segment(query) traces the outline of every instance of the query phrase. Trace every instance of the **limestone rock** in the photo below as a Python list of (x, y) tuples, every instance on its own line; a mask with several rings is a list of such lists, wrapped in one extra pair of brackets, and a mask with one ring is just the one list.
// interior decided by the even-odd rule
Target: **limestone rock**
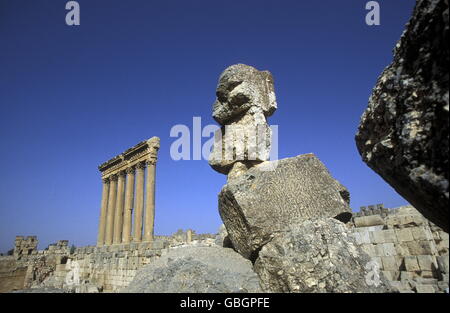
[(449, 51), (448, 47), (449, 29), (449, 8), (447, 0), (418, 0), (412, 16), (403, 35), (395, 47), (393, 61), (380, 76), (369, 100), (368, 107), (362, 116), (356, 138), (356, 144), (364, 162), (387, 181), (394, 189), (430, 220), (448, 232), (449, 228), (449, 166), (448, 162), (449, 150)]
[(157, 293), (161, 292), (178, 293), (206, 293), (239, 292), (261, 292), (258, 277), (252, 268), (251, 262), (243, 258), (231, 249), (226, 249), (214, 246), (212, 247), (184, 247), (171, 249), (163, 256), (139, 270), (134, 279), (130, 284), (123, 292), (139, 293)]
[[(254, 268), (260, 277), (263, 290), (267, 292), (332, 292), (340, 293), (357, 292), (361, 293), (374, 292), (390, 292), (389, 284), (379, 271), (369, 273), (375, 270), (367, 266), (371, 261), (368, 255), (361, 250), (356, 244), (349, 228), (341, 222), (333, 218), (320, 218), (307, 220), (300, 224), (290, 224), (285, 229), (262, 248), (256, 261)], [(375, 275), (380, 278), (375, 286)]]
[(213, 106), (213, 117), (223, 127), (215, 133), (215, 139), (213, 149), (209, 158), (209, 163), (213, 169), (223, 174), (228, 174), (236, 163), (241, 163), (238, 171), (234, 171), (235, 175), (242, 172), (242, 170), (269, 159), (271, 144), (271, 130), (265, 119), (275, 111), (277, 106), (275, 96), (272, 75), (267, 71), (260, 71), (250, 66), (238, 63), (227, 68), (220, 77), (216, 92), (217, 99)]
[(349, 193), (340, 183), (333, 178), (320, 160), (312, 154), (306, 154), (295, 157), (263, 163), (251, 168), (239, 177), (231, 180), (223, 188), (219, 195), (219, 213), (225, 225), (234, 248), (245, 257), (254, 260), (255, 254), (262, 246), (271, 240), (273, 234), (279, 232), (287, 224), (300, 223), (306, 219), (317, 217), (337, 217), (347, 222), (351, 217), (349, 205)]
[[(209, 158), (209, 163), (212, 168), (222, 174), (228, 174), (236, 163), (240, 164), (244, 163), (248, 166), (244, 168), (269, 160), (271, 144), (272, 131), (266, 122), (262, 112), (257, 112), (254, 114), (245, 114), (242, 118), (227, 125), (216, 131), (214, 146)], [(252, 107), (249, 111), (253, 111)]]
[(259, 71), (253, 67), (243, 64), (237, 64), (229, 67), (221, 74), (216, 91), (217, 99), (213, 105), (213, 117), (219, 124), (224, 125), (234, 118), (244, 114), (251, 107), (259, 108), (262, 113), (266, 116), (271, 116), (276, 109), (277, 105), (274, 90), (273, 78), (270, 72), (266, 71)]

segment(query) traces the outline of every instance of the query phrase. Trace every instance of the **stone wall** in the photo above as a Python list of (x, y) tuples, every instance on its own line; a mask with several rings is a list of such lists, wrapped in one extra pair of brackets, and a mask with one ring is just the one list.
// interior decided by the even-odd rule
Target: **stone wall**
[(161, 241), (156, 241), (147, 243), (136, 243), (96, 247), (92, 246), (77, 248), (72, 255), (69, 255), (67, 261), (56, 265), (54, 273), (50, 278), (43, 282), (42, 286), (47, 286), (65, 289), (75, 292), (115, 292), (128, 285), (134, 277), (138, 269), (159, 257), (167, 246), (167, 242)]
[[(67, 241), (63, 239), (43, 250), (37, 250), (37, 237), (17, 237), (14, 256), (0, 256), (0, 293), (29, 288), (51, 287), (64, 289), (70, 292), (118, 292), (132, 281), (138, 269), (166, 253), (170, 249), (193, 245), (210, 246), (215, 244), (216, 234), (197, 234), (192, 230), (180, 230), (169, 236), (155, 236), (154, 242), (121, 244), (100, 247), (90, 246), (77, 248), (71, 252)], [(449, 288), (449, 235), (427, 220), (411, 206), (389, 209), (377, 205), (366, 208), (355, 214), (348, 226), (352, 228), (357, 242), (362, 248), (378, 265), (384, 275), (399, 292), (442, 292)]]
[[(15, 243), (15, 251), (24, 251), (11, 256), (0, 256), (0, 292), (6, 292), (30, 288), (52, 287), (64, 289), (70, 292), (116, 292), (127, 286), (134, 277), (138, 269), (164, 254), (168, 249), (190, 245), (214, 245), (215, 235), (207, 234), (196, 234), (194, 230), (179, 231), (169, 236), (156, 236), (154, 241), (150, 242), (121, 244), (100, 247), (94, 246), (80, 247), (71, 252), (67, 240), (61, 240), (43, 250), (36, 250), (37, 244), (37, 238), (33, 236), (26, 237), (18, 236)], [(34, 249), (29, 248), (28, 242), (35, 242)]]
[(449, 235), (441, 229), (426, 219), (415, 209), (411, 205), (388, 210), (379, 205), (367, 208), (355, 214), (352, 221), (355, 230), (354, 234), (358, 243), (362, 248), (379, 266), (382, 272), (395, 288), (402, 292), (442, 292), (449, 288)]
[(18, 266), (17, 262), (15, 257), (11, 256), (2, 256), (0, 259), (0, 292), (7, 292), (12, 290), (16, 290), (23, 289), (27, 268), (26, 266)]

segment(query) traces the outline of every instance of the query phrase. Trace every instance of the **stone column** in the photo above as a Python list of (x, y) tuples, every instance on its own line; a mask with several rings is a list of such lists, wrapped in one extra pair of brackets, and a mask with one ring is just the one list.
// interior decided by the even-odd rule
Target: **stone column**
[(108, 201), (109, 183), (109, 179), (107, 178), (102, 180), (103, 182), (102, 196), (101, 205), (100, 217), (98, 235), (97, 246), (102, 246), (105, 242), (105, 233), (106, 225), (107, 209)]
[(123, 224), (122, 241), (124, 243), (129, 243), (131, 239), (132, 219), (133, 202), (134, 196), (134, 183), (135, 171), (134, 167), (131, 167), (126, 170), (127, 173), (126, 186), (124, 220)]
[(110, 182), (109, 195), (108, 202), (107, 215), (106, 224), (105, 241), (105, 245), (111, 245), (112, 243), (113, 238), (114, 222), (114, 216), (116, 200), (117, 177), (117, 175), (112, 175), (108, 178), (110, 178)]
[(123, 220), (124, 198), (125, 186), (125, 173), (126, 172), (122, 171), (118, 173), (118, 179), (117, 196), (115, 212), (114, 225), (113, 244), (117, 244), (121, 243), (122, 236)]
[(133, 242), (141, 242), (142, 238), (142, 222), (144, 202), (144, 177), (145, 163), (141, 162), (136, 165), (136, 183), (135, 187), (136, 189), (135, 208), (134, 225), (134, 231)]
[(192, 230), (190, 229), (189, 228), (186, 232), (186, 241), (187, 243), (191, 243), (192, 241)]
[(147, 161), (146, 193), (146, 203), (144, 235), (144, 241), (152, 241), (154, 234), (154, 227), (155, 205), (155, 179), (156, 161), (156, 157)]

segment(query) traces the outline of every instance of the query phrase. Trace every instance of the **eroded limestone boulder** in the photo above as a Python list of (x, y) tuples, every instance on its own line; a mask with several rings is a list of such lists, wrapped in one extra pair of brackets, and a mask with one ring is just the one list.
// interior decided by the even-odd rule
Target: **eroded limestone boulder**
[(223, 188), (219, 195), (219, 212), (228, 232), (229, 237), (235, 250), (247, 258), (254, 260), (259, 249), (265, 244), (271, 240), (273, 235), (280, 231), (288, 224), (300, 223), (309, 218), (326, 217), (337, 217), (347, 222), (351, 217), (349, 205), (349, 193), (338, 181), (334, 179), (321, 161), (312, 154), (305, 154), (296, 157), (262, 163), (249, 169), (241, 175), (229, 181)]
[(357, 246), (351, 231), (345, 224), (333, 218), (321, 218), (307, 220), (299, 224), (288, 224), (281, 234), (275, 236), (270, 242), (263, 246), (255, 263), (254, 268), (260, 277), (263, 290), (267, 292), (292, 292), (309, 293), (313, 292), (354, 293), (391, 292), (390, 286), (379, 270), (372, 265), (370, 257)]
[(449, 31), (449, 6), (447, 0), (418, 0), (411, 19), (395, 48), (393, 62), (382, 72), (370, 97), (368, 107), (362, 116), (356, 137), (356, 144), (364, 162), (382, 177), (401, 195), (430, 220), (448, 232), (449, 228), (449, 166), (448, 162), (449, 152), (449, 53), (448, 45)]
[(215, 246), (209, 247), (197, 247), (184, 247), (171, 249), (164, 255), (140, 269), (131, 283), (121, 292), (142, 293), (208, 293), (261, 292), (258, 277), (252, 268), (251, 262), (245, 259), (233, 250)]
[(231, 120), (244, 114), (250, 107), (258, 108), (261, 113), (265, 116), (271, 116), (276, 109), (277, 105), (274, 90), (274, 84), (272, 74), (268, 71), (260, 71), (250, 66), (243, 64), (237, 64), (229, 67), (221, 74), (216, 91), (217, 99), (213, 105), (213, 117), (219, 124), (224, 125), (228, 124)]
[(237, 64), (229, 67), (221, 74), (216, 92), (217, 99), (213, 105), (213, 117), (223, 127), (215, 133), (214, 146), (209, 158), (209, 163), (213, 169), (223, 174), (228, 174), (233, 170), (234, 164), (239, 163), (234, 171), (235, 175), (242, 172), (243, 167), (248, 168), (269, 159), (272, 133), (267, 121), (267, 117), (273, 114), (277, 107), (272, 76), (269, 71), (260, 71), (250, 66), (242, 64)]

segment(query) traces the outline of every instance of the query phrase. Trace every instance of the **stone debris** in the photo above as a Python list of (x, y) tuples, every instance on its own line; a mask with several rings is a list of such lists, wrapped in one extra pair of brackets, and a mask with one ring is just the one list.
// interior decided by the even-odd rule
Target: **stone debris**
[(165, 254), (155, 261), (140, 269), (134, 279), (128, 287), (122, 290), (122, 292), (136, 293), (159, 293), (163, 292), (178, 293), (215, 293), (219, 292), (234, 293), (251, 292), (249, 293), (261, 292), (258, 277), (252, 268), (251, 262), (245, 259), (231, 249), (224, 249), (216, 246), (206, 247), (192, 247), (182, 247), (168, 250)]
[(449, 6), (446, 0), (418, 0), (411, 18), (405, 30), (395, 48), (393, 62), (381, 73), (370, 97), (367, 109), (362, 116), (355, 139), (358, 150), (364, 162), (377, 173), (427, 218), (448, 232), (449, 228), (449, 165), (448, 161), (449, 151), (449, 51), (448, 47), (449, 29)]
[(375, 269), (370, 266), (371, 259), (357, 244), (350, 229), (343, 223), (333, 218), (313, 218), (298, 224), (290, 224), (284, 229), (282, 234), (277, 235), (268, 243), (262, 247), (254, 267), (260, 278), (263, 290), (267, 292), (296, 292), (307, 293), (316, 292), (321, 293), (325, 292), (332, 293), (357, 293), (390, 292), (390, 286), (387, 280)]

